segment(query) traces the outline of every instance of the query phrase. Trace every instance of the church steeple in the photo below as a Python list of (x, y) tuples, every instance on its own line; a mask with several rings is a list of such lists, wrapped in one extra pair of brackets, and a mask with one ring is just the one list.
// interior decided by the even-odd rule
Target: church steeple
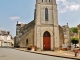
[[(52, 50), (56, 48), (59, 48), (60, 47), (59, 44), (60, 46), (59, 41), (60, 43), (59, 38), (59, 31), (58, 18), (58, 14), (56, 0), (36, 0), (36, 3), (35, 7), (36, 5), (35, 16), (35, 26), (34, 35), (34, 39), (35, 47), (36, 45), (39, 49), (40, 47), (42, 51), (43, 50), (45, 49), (45, 45), (43, 41), (45, 40), (43, 36), (44, 32), (48, 31), (50, 33), (51, 37), (50, 36), (51, 40), (50, 38), (51, 43), (48, 47), (52, 48), (50, 49)], [(53, 35), (54, 32), (54, 37)], [(54, 43), (55, 43), (55, 44), (54, 45)], [(46, 46), (47, 46), (47, 45), (46, 44)]]
[(41, 0), (36, 0), (36, 4), (41, 3)]
[(55, 21), (55, 19), (57, 15), (57, 7), (56, 0), (36, 0), (36, 10), (35, 19), (35, 23), (39, 25), (46, 24), (57, 24), (58, 23), (57, 18)]
[(37, 5), (38, 4), (43, 3), (47, 3), (56, 4), (56, 0), (36, 0)]
[(56, 4), (56, 0), (52, 0), (52, 3), (55, 4)]

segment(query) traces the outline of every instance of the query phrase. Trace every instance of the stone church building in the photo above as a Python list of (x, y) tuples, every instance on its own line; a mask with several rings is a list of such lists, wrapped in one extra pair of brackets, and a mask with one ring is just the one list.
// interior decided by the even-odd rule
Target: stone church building
[[(15, 43), (14, 41), (15, 45), (14, 46), (26, 47), (26, 46), (31, 44), (36, 47), (42, 50), (49, 50), (62, 49), (62, 44), (66, 44), (65, 43), (67, 44), (67, 49), (70, 43), (68, 42), (70, 41), (69, 37), (69, 28), (67, 23), (66, 27), (61, 27), (58, 23), (58, 12), (57, 7), (56, 0), (36, 0), (35, 8), (34, 19), (34, 20), (27, 24), (18, 24), (18, 23), (17, 21), (16, 28), (16, 32)], [(68, 34), (66, 34), (67, 32)], [(67, 29), (64, 29), (65, 28)]]

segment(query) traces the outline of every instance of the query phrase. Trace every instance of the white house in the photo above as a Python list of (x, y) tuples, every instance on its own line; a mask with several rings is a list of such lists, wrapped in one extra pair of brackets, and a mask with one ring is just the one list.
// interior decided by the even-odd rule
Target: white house
[(12, 45), (12, 36), (11, 36), (9, 31), (4, 31), (0, 30), (0, 46), (7, 46), (11, 47)]

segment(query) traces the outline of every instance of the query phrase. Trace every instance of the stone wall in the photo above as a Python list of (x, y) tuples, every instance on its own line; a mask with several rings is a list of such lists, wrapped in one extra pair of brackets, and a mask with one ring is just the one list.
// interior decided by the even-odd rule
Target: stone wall
[(18, 24), (17, 22), (16, 27), (16, 35), (14, 39), (14, 47), (19, 47), (19, 37), (21, 34), (20, 35), (21, 24)]
[(68, 24), (63, 26), (62, 25), (64, 36), (64, 43), (69, 50), (70, 44), (71, 46), (70, 41), (70, 35), (69, 28)]
[[(20, 41), (20, 47), (27, 47), (25, 46), (32, 44), (33, 46), (34, 42), (34, 28), (31, 29), (23, 35), (21, 36)], [(28, 44), (26, 42), (27, 38), (28, 40)]]
[(64, 44), (64, 36), (63, 29), (59, 24), (59, 33), (60, 45), (60, 49), (62, 49), (62, 44)]
[(30, 22), (31, 23), (26, 24), (25, 23), (23, 27), (22, 24), (17, 24), (16, 27), (16, 38), (14, 42), (15, 42), (15, 46), (27, 47), (26, 46), (26, 39), (28, 39), (29, 40), (29, 43), (33, 44), (33, 42), (30, 42), (32, 40), (33, 41), (34, 37), (33, 39), (34, 34), (33, 36), (34, 31), (34, 27), (35, 23), (34, 20)]

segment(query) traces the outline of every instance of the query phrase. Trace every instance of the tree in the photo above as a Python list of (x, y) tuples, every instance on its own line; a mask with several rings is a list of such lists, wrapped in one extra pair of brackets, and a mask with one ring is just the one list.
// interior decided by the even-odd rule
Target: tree
[(76, 27), (71, 27), (73, 28), (69, 28), (71, 34), (72, 33), (78, 33), (78, 28)]
[(71, 41), (72, 44), (75, 44), (75, 48), (76, 48), (76, 44), (80, 43), (79, 42), (78, 38), (72, 38)]

